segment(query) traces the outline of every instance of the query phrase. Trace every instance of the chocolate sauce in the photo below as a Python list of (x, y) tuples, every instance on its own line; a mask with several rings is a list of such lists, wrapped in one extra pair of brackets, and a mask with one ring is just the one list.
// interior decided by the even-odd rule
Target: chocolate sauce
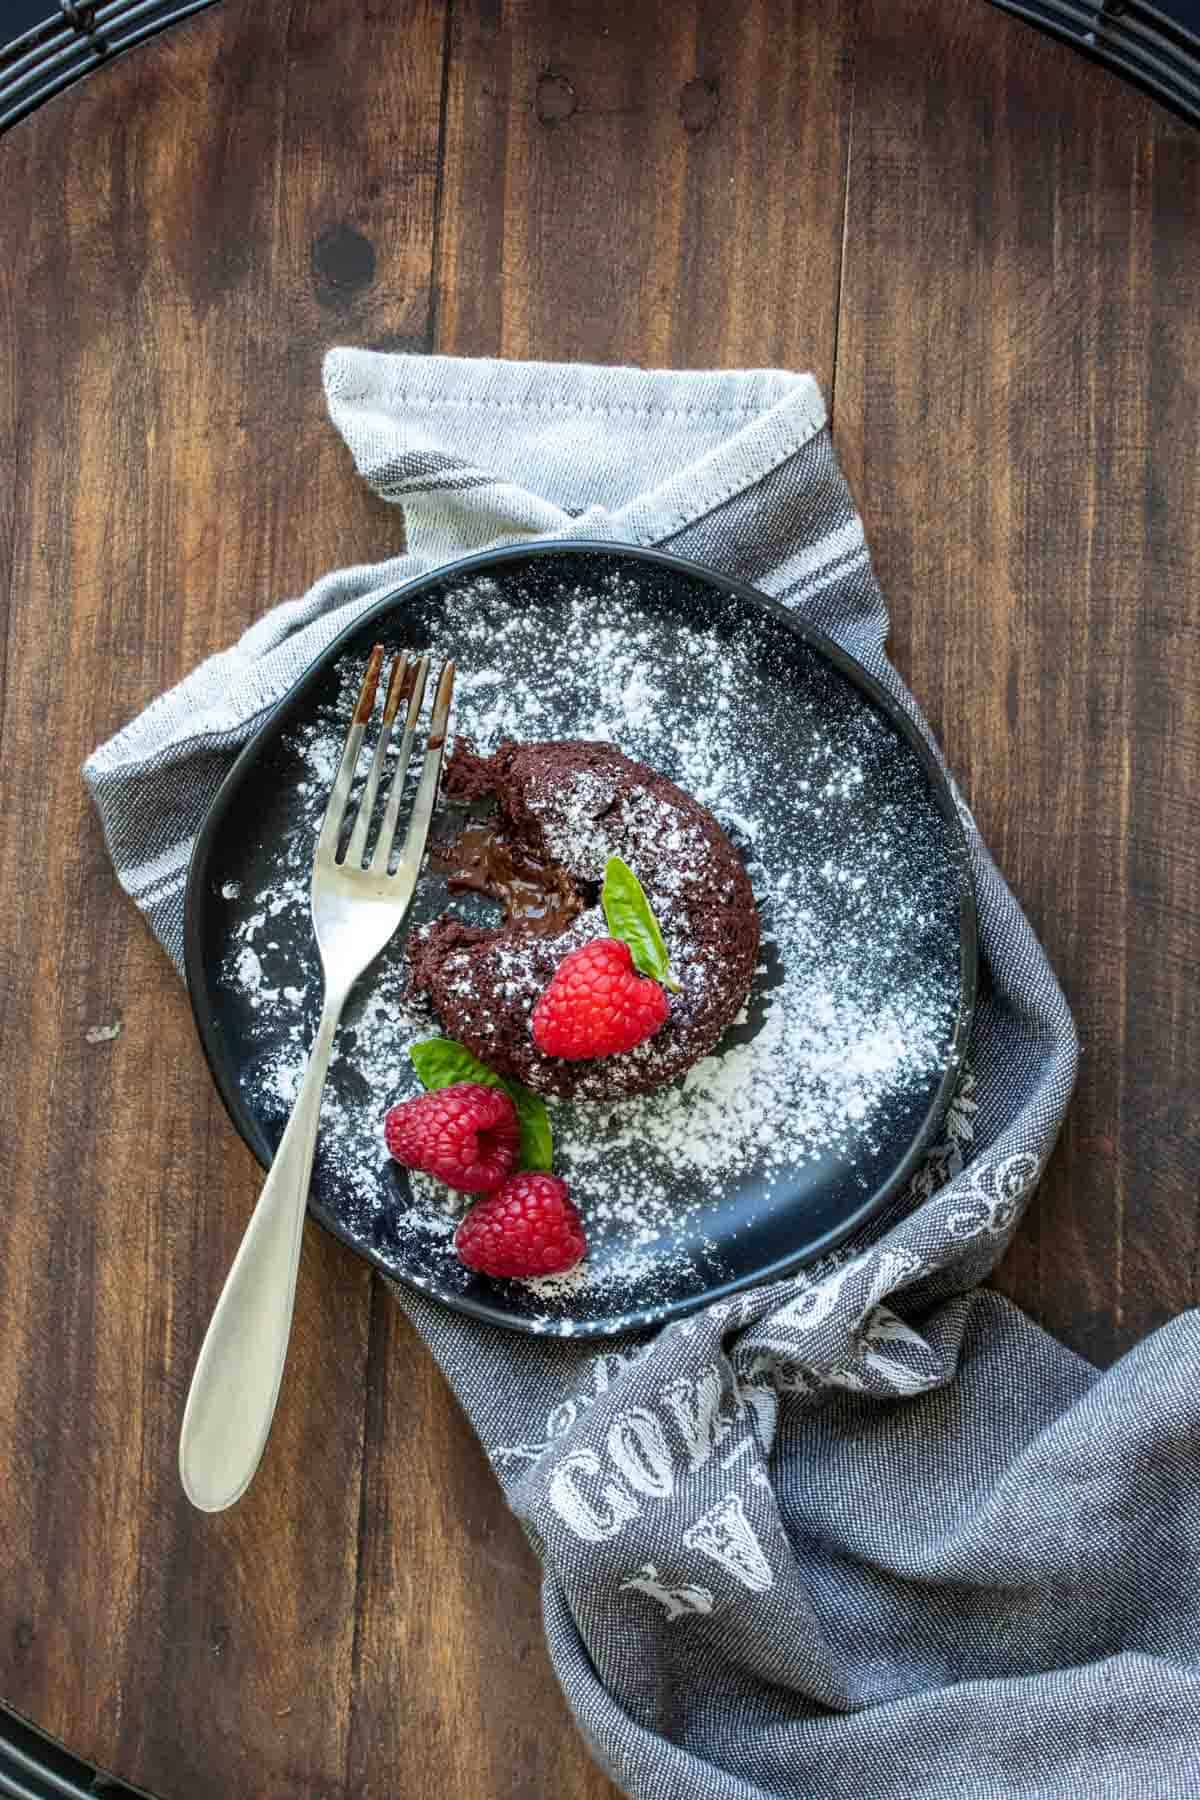
[(451, 891), (476, 891), (501, 903), (507, 923), (520, 918), (536, 933), (559, 934), (583, 908), (583, 901), (566, 872), (537, 860), (527, 849), (513, 844), (496, 821), (470, 821), (452, 843), (431, 846), (431, 863), (444, 876)]

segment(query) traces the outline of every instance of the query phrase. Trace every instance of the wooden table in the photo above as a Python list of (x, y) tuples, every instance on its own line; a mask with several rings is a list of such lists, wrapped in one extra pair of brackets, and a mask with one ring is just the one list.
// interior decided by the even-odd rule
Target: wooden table
[(86, 751), (268, 607), (332, 566), (394, 553), (401, 516), (368, 494), (324, 414), (318, 362), (328, 344), (675, 364), (778, 364), (816, 371), (893, 611), (894, 649), (1071, 996), (1085, 1041), (1080, 1089), (1041, 1195), (999, 1277), (1005, 1290), (1078, 1350), (1104, 1364), (1197, 1295), (1200, 847), (1200, 133), (980, 0), (677, 0), (673, 2), (230, 0), (49, 104), (0, 142), (0, 565), (5, 573), (0, 1126), (0, 1697), (89, 1759), (171, 1800), (244, 1796), (598, 1800), (612, 1793), (577, 1738), (540, 1646), (537, 1570), (447, 1389), (379, 1279), (315, 1226), (308, 1229), (291, 1360), (267, 1462), (243, 1504), (211, 1520), (188, 1509), (174, 1473), (180, 1410), (203, 1330), (260, 1182), (210, 1087), (180, 985), (114, 882), (77, 771)]

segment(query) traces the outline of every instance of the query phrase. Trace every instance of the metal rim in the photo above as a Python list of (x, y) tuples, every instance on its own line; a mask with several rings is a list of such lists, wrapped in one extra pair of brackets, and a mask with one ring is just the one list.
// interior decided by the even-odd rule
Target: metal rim
[(74, 4), (69, 0), (60, 0), (58, 12), (0, 49), (0, 133), (30, 114), (41, 104), (126, 51), (215, 4), (217, 0), (111, 0), (108, 5)]
[[(59, 0), (59, 9), (0, 49), (0, 133), (32, 113), (39, 105), (133, 47), (215, 4), (217, 0), (112, 0), (101, 6), (93, 0)], [(1200, 124), (1200, 35), (1145, 0), (991, 0), (992, 5), (1069, 44), (1089, 60), (1098, 61), (1193, 124)]]
[(146, 1792), (107, 1775), (83, 1759), (7, 1705), (0, 1703), (0, 1795), (11, 1800), (98, 1800), (98, 1796), (108, 1796), (110, 1800), (152, 1800)]

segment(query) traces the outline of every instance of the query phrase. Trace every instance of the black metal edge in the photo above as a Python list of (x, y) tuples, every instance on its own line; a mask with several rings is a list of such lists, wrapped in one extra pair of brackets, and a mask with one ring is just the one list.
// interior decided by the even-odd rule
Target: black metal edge
[[(1102, 5), (1082, 0), (990, 0), (991, 4), (1072, 45), (1080, 54), (1109, 68), (1192, 124), (1200, 124), (1200, 35), (1143, 0), (1106, 0)], [(218, 0), (112, 0), (104, 6), (61, 0), (59, 13), (25, 32), (0, 51), (0, 132), (23, 119), (47, 99), (152, 36), (216, 4)]]
[(152, 1800), (148, 1793), (108, 1775), (83, 1760), (4, 1703), (0, 1701), (0, 1795), (6, 1800), (95, 1800), (104, 1795), (110, 1800)]
[[(976, 1008), (979, 967), (978, 919), (969, 847), (955, 796), (931, 746), (903, 705), (862, 665), (816, 627), (750, 585), (685, 558), (621, 542), (565, 539), (517, 544), (456, 559), (390, 591), (327, 646), (254, 731), (222, 783), (199, 830), (192, 850), (185, 896), (184, 933), (185, 976), (197, 1031), (212, 1078), (234, 1127), (264, 1168), (269, 1167), (274, 1150), (242, 1097), (226, 1061), (223, 1043), (215, 1027), (203, 950), (202, 911), (208, 859), (217, 830), (278, 713), (315, 685), (349, 640), (395, 608), (399, 599), (447, 580), (521, 561), (563, 554), (596, 555), (640, 560), (687, 576), (769, 614), (828, 661), (873, 702), (919, 757), (937, 805), (953, 834), (961, 868), (960, 911), (961, 971), (959, 1008), (944, 1075), (908, 1152), (889, 1178), (837, 1227), (753, 1274), (733, 1279), (662, 1307), (640, 1309), (601, 1320), (574, 1323), (573, 1338), (605, 1338), (658, 1325), (745, 1290), (788, 1276), (837, 1247), (885, 1208), (916, 1174), (948, 1107), (961, 1072)], [(505, 1330), (539, 1336), (532, 1323), (465, 1295), (446, 1296), (422, 1286), (421, 1295)], [(312, 1217), (360, 1256), (365, 1254), (332, 1214), (310, 1201)], [(388, 1279), (405, 1279), (366, 1257)]]
[(991, 4), (1065, 42), (1088, 59), (1115, 72), (1192, 125), (1200, 124), (1200, 37), (1142, 0), (1112, 0), (1107, 4), (1079, 4), (1077, 0), (990, 0)]
[(0, 51), (0, 133), (16, 123), (66, 87), (158, 33), (216, 4), (218, 0), (114, 0), (106, 6), (73, 6), (29, 30)]

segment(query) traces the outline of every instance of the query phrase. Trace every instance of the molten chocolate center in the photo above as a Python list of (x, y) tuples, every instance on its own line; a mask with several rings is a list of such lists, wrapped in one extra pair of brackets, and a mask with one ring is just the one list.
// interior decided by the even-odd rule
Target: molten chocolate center
[(538, 860), (526, 847), (515, 845), (495, 820), (469, 822), (451, 843), (430, 848), (432, 865), (444, 876), (451, 891), (476, 891), (501, 903), (507, 924), (520, 918), (536, 933), (559, 934), (583, 909), (584, 903), (566, 871)]

